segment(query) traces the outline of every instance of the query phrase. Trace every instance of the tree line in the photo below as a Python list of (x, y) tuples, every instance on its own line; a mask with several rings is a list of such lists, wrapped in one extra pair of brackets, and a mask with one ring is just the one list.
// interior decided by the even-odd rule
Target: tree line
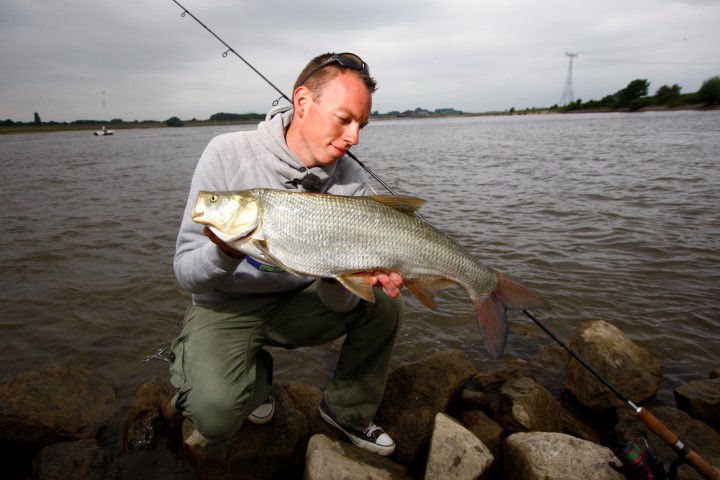
[(664, 85), (657, 89), (654, 95), (648, 96), (650, 82), (646, 79), (636, 79), (632, 81), (624, 88), (613, 94), (606, 96), (599, 100), (592, 100), (584, 102), (580, 99), (560, 108), (556, 105), (550, 108), (565, 111), (590, 110), (604, 110), (627, 109), (632, 111), (652, 106), (679, 107), (685, 105), (695, 105), (699, 104), (712, 105), (720, 105), (720, 76), (715, 76), (704, 81), (698, 92), (683, 94), (679, 85), (675, 84), (671, 86)]

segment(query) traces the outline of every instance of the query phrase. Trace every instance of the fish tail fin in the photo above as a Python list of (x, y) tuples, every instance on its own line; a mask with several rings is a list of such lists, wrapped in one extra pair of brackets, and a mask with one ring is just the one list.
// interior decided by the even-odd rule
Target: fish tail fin
[(475, 307), (480, 330), (490, 355), (497, 360), (502, 354), (506, 342), (508, 329), (506, 311), (524, 309), (534, 307), (548, 308), (546, 301), (530, 289), (512, 280), (498, 272), (495, 272), (497, 276), (497, 284), (494, 290), (486, 297), (480, 300), (473, 298), (473, 303)]

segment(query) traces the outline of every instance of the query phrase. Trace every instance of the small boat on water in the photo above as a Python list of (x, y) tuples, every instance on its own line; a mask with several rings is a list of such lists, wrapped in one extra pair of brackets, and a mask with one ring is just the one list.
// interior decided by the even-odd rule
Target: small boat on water
[(115, 130), (108, 130), (106, 126), (104, 125), (103, 125), (101, 130), (97, 131), (94, 132), (94, 135), (97, 136), (102, 136), (113, 135), (114, 131)]

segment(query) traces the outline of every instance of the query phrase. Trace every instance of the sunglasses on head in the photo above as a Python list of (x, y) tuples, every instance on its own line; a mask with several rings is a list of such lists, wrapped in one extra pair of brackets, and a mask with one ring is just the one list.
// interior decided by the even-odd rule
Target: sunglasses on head
[(298, 85), (302, 85), (313, 75), (328, 65), (336, 63), (344, 67), (356, 70), (369, 72), (368, 65), (358, 56), (354, 54), (345, 52), (347, 53), (334, 54), (306, 75)]

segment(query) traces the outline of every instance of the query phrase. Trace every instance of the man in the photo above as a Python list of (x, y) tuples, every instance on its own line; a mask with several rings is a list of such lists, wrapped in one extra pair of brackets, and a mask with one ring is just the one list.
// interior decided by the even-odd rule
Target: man
[(342, 195), (365, 195), (370, 193), (363, 170), (344, 154), (359, 141), (359, 132), (368, 122), (376, 84), (364, 62), (354, 54), (325, 54), (314, 58), (299, 75), (293, 90), (293, 106), (274, 108), (255, 131), (219, 135), (209, 143), (197, 164), (177, 241), (174, 265), (178, 283), (192, 294), (193, 304), (186, 313), (181, 334), (171, 345), (175, 358), (171, 367), (171, 380), (177, 391), (172, 403), (194, 422), (194, 439), (226, 439), (238, 430), (246, 418), (257, 425), (272, 420), (275, 406), (272, 394), (272, 357), (262, 346), (291, 347), (320, 345), (346, 335), (336, 370), (321, 400), (321, 417), (343, 431), (356, 445), (382, 455), (390, 455), (396, 446), (391, 438), (372, 421), (383, 395), (391, 352), (402, 319), (403, 303), (399, 293), (404, 281), (397, 272), (374, 272), (374, 284), (380, 287), (374, 304), (361, 300), (331, 279), (300, 278), (238, 252), (191, 220), (191, 211), (199, 190), (224, 191), (263, 187), (299, 191), (317, 191)]

